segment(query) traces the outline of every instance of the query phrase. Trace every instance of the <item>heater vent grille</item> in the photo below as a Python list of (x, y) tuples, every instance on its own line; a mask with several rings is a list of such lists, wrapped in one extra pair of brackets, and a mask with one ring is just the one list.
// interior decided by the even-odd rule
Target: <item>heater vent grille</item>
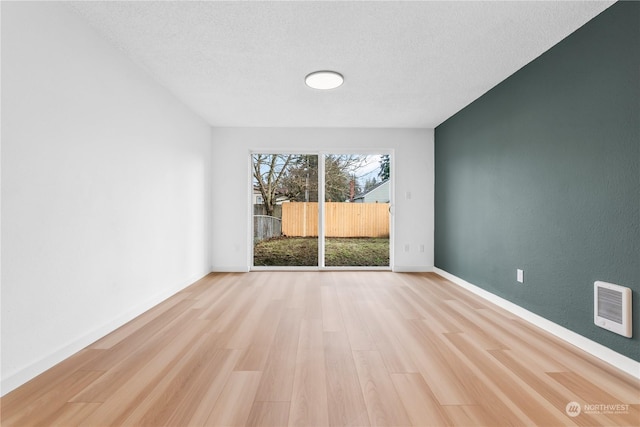
[(601, 287), (598, 287), (598, 315), (604, 318), (620, 324), (622, 323), (622, 293), (617, 291)]
[(632, 337), (631, 324), (631, 290), (628, 288), (605, 282), (598, 281), (594, 283), (594, 323), (598, 326), (627, 337)]

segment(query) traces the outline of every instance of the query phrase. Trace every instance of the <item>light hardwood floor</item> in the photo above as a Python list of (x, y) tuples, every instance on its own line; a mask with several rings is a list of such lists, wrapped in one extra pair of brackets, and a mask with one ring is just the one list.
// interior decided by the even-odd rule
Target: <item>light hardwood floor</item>
[[(217, 426), (448, 426), (526, 426), (600, 426), (640, 424), (640, 391), (638, 381), (473, 295), (437, 275), (342, 271), (338, 272), (256, 272), (241, 274), (211, 274), (193, 285), (2, 398), (2, 426), (54, 425)], [(574, 417), (567, 416), (566, 407), (572, 401), (579, 402), (582, 412)], [(618, 412), (586, 405), (618, 405)]]

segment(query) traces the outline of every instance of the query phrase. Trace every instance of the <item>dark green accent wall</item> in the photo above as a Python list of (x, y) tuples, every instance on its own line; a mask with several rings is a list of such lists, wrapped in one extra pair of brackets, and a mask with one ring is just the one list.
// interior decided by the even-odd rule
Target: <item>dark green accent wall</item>
[[(618, 2), (561, 42), (435, 129), (435, 266), (640, 362), (640, 59), (640, 2)], [(593, 283), (597, 279), (630, 287), (633, 291), (633, 337), (628, 339), (593, 325)], [(516, 267), (524, 270), (525, 284), (516, 283)]]

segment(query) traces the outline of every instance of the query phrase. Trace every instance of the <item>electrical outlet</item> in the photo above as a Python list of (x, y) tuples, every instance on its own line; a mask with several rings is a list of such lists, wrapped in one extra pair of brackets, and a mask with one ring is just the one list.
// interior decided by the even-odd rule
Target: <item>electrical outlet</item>
[(410, 246), (409, 244), (405, 244), (404, 247), (404, 252), (409, 252), (410, 250)]
[(423, 244), (421, 244), (419, 248), (419, 250), (422, 254), (425, 250), (425, 245)]
[(516, 280), (520, 283), (524, 283), (524, 273), (522, 269), (517, 269)]

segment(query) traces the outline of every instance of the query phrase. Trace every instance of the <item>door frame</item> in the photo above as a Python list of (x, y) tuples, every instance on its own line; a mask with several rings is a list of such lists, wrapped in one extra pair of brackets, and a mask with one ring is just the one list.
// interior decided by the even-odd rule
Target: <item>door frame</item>
[[(377, 271), (393, 271), (394, 264), (395, 206), (395, 149), (358, 149), (320, 150), (270, 150), (260, 149), (258, 150), (250, 150), (248, 156), (248, 175), (249, 179), (248, 192), (248, 255), (248, 261), (249, 271), (325, 271), (348, 270)], [(253, 237), (254, 233), (253, 208), (253, 167), (252, 158), (253, 154), (281, 154), (314, 155), (318, 156), (318, 262), (318, 266), (254, 266), (254, 246)], [(324, 266), (325, 244), (325, 157), (332, 154), (389, 155), (390, 159), (389, 213), (389, 266)]]

